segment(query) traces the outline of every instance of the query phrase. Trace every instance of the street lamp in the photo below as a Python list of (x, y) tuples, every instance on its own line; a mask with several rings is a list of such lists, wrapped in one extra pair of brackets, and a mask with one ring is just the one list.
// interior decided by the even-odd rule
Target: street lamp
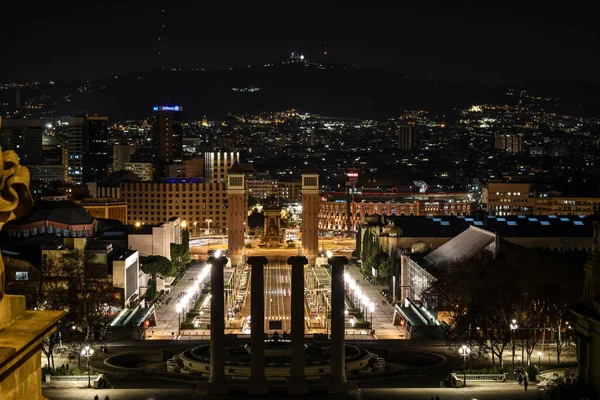
[[(205, 236), (209, 236), (210, 234), (210, 224), (212, 221), (212, 219), (207, 219), (205, 220), (207, 223), (207, 235)], [(207, 237), (206, 241), (207, 245), (207, 257), (210, 250), (210, 237)]]
[(176, 311), (178, 315), (178, 336), (180, 335), (181, 321), (181, 316), (182, 308), (183, 308), (181, 303), (177, 303), (176, 306)]
[(514, 374), (514, 370), (515, 366), (514, 364), (515, 354), (514, 336), (514, 332), (518, 327), (518, 326), (515, 319), (514, 318), (511, 322), (510, 326), (511, 332), (512, 355), (512, 366), (513, 372)]
[(466, 385), (466, 360), (469, 355), (471, 351), (469, 347), (466, 345), (462, 345), (459, 349), (459, 353), (463, 358), (463, 383), (465, 387)]
[(86, 345), (81, 351), (81, 355), (86, 358), (87, 362), (88, 378), (88, 388), (91, 388), (90, 372), (89, 359), (94, 352), (94, 350), (88, 345)]
[(369, 307), (371, 315), (371, 329), (373, 332), (373, 314), (375, 307), (375, 303), (373, 302), (372, 301), (369, 305)]
[(193, 223), (194, 227), (194, 237), (197, 237), (197, 221), (196, 221)]
[(540, 370), (541, 366), (541, 358), (543, 354), (542, 350), (537, 352), (538, 358), (538, 371)]
[(187, 226), (187, 222), (184, 220), (183, 222), (182, 220), (181, 227), (185, 230)]

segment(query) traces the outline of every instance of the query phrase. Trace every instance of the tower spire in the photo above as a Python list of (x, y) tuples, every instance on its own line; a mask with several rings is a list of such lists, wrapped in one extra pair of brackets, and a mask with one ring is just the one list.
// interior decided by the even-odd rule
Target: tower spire
[(166, 28), (165, 13), (165, 9), (161, 9), (160, 16), (160, 21), (158, 43), (158, 52), (159, 60), (161, 65), (161, 69), (165, 69), (166, 60), (167, 56), (167, 45)]

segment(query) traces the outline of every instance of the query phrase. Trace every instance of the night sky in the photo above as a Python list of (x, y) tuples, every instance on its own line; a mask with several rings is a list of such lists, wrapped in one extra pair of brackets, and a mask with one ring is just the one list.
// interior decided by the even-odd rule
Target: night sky
[(19, 80), (79, 79), (110, 76), (137, 70), (158, 69), (161, 63), (157, 55), (161, 7), (166, 11), (166, 33), (168, 40), (168, 66), (197, 66), (209, 68), (224, 68), (232, 65), (261, 64), (288, 57), (292, 51), (302, 52), (309, 58), (377, 67), (397, 71), (410, 76), (443, 81), (513, 83), (534, 80), (600, 82), (600, 27), (592, 5), (570, 1), (555, 9), (552, 2), (493, 3), (497, 6), (474, 5), (463, 2), (438, 2), (416, 1), (412, 6), (399, 1), (388, 7), (373, 5), (381, 2), (346, 2), (336, 6), (305, 2), (220, 2), (213, 4), (201, 0), (190, 6), (184, 2), (129, 2), (125, 5), (95, 5), (85, 1), (72, 4), (67, 2), (44, 2), (34, 6), (30, 2), (16, 1), (1, 6), (0, 21), (1, 33), (0, 82)]

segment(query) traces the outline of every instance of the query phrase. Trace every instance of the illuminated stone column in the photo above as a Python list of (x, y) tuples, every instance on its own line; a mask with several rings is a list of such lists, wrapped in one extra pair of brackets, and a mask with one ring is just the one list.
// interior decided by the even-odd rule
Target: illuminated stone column
[(265, 320), (265, 316), (264, 301), (265, 297), (264, 290), (264, 267), (268, 262), (267, 257), (249, 257), (247, 261), (251, 266), (251, 369), (250, 382), (248, 388), (248, 394), (259, 395), (264, 395), (268, 393), (268, 389), (265, 376), (265, 334), (264, 330)]
[(342, 256), (336, 256), (328, 259), (332, 271), (331, 286), (331, 352), (332, 356), (331, 365), (331, 374), (329, 379), (328, 392), (333, 393), (348, 393), (348, 387), (346, 383), (345, 370), (345, 351), (344, 296), (344, 270), (345, 266), (348, 262), (347, 258)]
[(225, 375), (224, 350), (225, 335), (224, 282), (223, 270), (228, 261), (227, 257), (221, 257), (216, 258), (211, 256), (206, 263), (211, 264), (211, 313), (210, 317), (211, 323), (210, 362), (209, 393), (217, 394), (227, 394), (227, 385)]
[(305, 309), (304, 284), (304, 266), (308, 264), (308, 258), (299, 256), (288, 257), (288, 264), (292, 266), (291, 297), (291, 362), (290, 381), (288, 387), (288, 394), (304, 394), (308, 393), (308, 388), (306, 384), (305, 367), (305, 324), (304, 313)]

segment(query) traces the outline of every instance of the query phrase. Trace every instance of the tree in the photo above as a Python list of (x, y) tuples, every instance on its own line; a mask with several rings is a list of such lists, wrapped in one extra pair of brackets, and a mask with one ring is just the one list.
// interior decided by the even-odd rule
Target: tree
[[(567, 305), (574, 301), (582, 284), (582, 273), (576, 273), (574, 266), (583, 266), (584, 257), (580, 258), (576, 255), (529, 249), (503, 242), (500, 253), (495, 256), (485, 253), (433, 270), (435, 280), (423, 294), (425, 302), (435, 308), (446, 312), (450, 321), (448, 336), (451, 341), (475, 343), (483, 350), (491, 352), (493, 364), (497, 355), (502, 366), (502, 352), (514, 343), (515, 337), (522, 342), (529, 360), (537, 339), (537, 332), (545, 326), (553, 326), (557, 332), (556, 347), (558, 363), (564, 340), (560, 333), (567, 317)], [(517, 321), (519, 331), (513, 332), (510, 327), (513, 319)], [(557, 285), (557, 276), (562, 284)]]
[(378, 277), (382, 279), (384, 282), (391, 274), (391, 263), (390, 259), (386, 256), (385, 259), (383, 259), (379, 265), (378, 273)]
[(93, 253), (78, 249), (68, 251), (58, 255), (48, 255), (42, 264), (42, 277), (40, 289), (42, 297), (39, 309), (66, 310), (67, 314), (58, 324), (57, 331), (44, 341), (42, 349), (48, 360), (48, 365), (53, 365), (53, 354), (58, 343), (67, 344), (67, 351), (79, 356), (74, 349), (79, 348), (100, 338), (100, 332), (109, 320), (108, 308), (118, 303), (107, 273), (106, 265), (97, 263)]
[(181, 231), (182, 245), (183, 247), (188, 249), (188, 254), (189, 252), (189, 245), (190, 231), (186, 229), (185, 229)]
[(256, 198), (252, 196), (248, 196), (248, 207), (249, 209), (253, 209), (255, 206), (259, 204), (259, 202)]
[(359, 230), (356, 235), (356, 243), (355, 247), (356, 249), (356, 253), (355, 255), (357, 259), (361, 259), (362, 249), (362, 238), (360, 230)]
[(191, 262), (191, 256), (189, 250), (189, 246), (182, 244), (171, 243), (171, 259), (177, 270), (181, 271), (185, 266)]
[(165, 257), (156, 255), (150, 255), (152, 256), (142, 257), (140, 267), (144, 273), (149, 274), (149, 292), (147, 296), (151, 301), (154, 297), (156, 289), (156, 281), (157, 277), (164, 278), (170, 276), (175, 276), (176, 272), (177, 272), (172, 261)]

